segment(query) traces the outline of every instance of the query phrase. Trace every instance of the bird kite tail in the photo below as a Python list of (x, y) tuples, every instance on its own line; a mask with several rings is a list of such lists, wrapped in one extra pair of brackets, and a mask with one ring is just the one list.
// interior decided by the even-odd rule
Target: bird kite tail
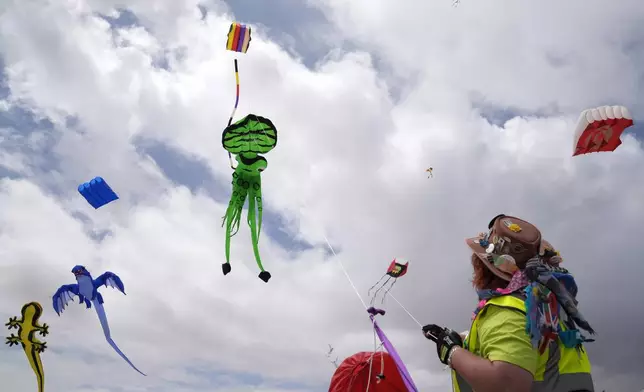
[(135, 370), (142, 375), (147, 376), (147, 375), (140, 371), (129, 359), (120, 349), (111, 337), (111, 334), (105, 311), (103, 305), (98, 302), (95, 298), (92, 302), (93, 302), (95, 308), (100, 322), (103, 329), (104, 334), (107, 341), (110, 345), (116, 352), (120, 356)]

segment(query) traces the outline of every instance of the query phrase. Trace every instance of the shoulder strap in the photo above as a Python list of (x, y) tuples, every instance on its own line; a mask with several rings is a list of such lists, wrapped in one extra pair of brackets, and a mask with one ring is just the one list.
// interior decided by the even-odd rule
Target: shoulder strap
[(526, 312), (526, 308), (525, 303), (523, 299), (515, 295), (503, 295), (505, 296), (500, 296), (492, 298), (486, 302), (486, 306), (493, 305), (503, 307), (512, 308), (520, 311), (525, 314)]

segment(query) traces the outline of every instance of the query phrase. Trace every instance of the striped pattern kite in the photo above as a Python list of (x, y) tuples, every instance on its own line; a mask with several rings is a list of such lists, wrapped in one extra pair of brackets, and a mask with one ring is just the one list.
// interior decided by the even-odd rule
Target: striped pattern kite
[(228, 33), (227, 46), (227, 50), (244, 53), (248, 50), (251, 39), (251, 27), (238, 23), (232, 23)]
[[(228, 32), (226, 49), (231, 51), (245, 53), (247, 52), (251, 39), (251, 27), (238, 23), (232, 23)], [(229, 118), (227, 126), (231, 126), (239, 103), (240, 93), (240, 83), (237, 59), (234, 59), (234, 68), (236, 84), (236, 98), (233, 110)], [(230, 151), (228, 154), (231, 168), (235, 169)]]

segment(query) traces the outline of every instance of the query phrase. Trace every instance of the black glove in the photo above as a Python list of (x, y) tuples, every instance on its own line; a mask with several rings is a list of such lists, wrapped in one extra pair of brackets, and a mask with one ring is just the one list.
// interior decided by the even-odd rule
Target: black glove
[(455, 347), (462, 347), (463, 344), (461, 336), (455, 331), (450, 329), (441, 327), (430, 323), (422, 328), (425, 337), (435, 342), (437, 346), (437, 352), (439, 359), (443, 364), (448, 365), (448, 359), (451, 352)]

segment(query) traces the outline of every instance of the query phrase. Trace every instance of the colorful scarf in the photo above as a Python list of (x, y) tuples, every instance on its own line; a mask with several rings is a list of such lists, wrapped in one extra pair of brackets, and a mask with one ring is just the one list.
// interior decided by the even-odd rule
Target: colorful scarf
[(479, 303), (473, 314), (473, 320), (490, 299), (505, 295), (515, 295), (524, 299), (526, 307), (526, 332), (530, 337), (533, 346), (542, 354), (551, 342), (560, 339), (566, 348), (574, 347), (581, 349), (582, 342), (590, 342), (594, 340), (585, 338), (578, 328), (588, 331), (592, 336), (595, 332), (577, 308), (577, 302), (575, 298), (578, 290), (574, 277), (566, 269), (550, 264), (544, 263), (538, 256), (528, 261), (525, 270), (516, 272), (505, 289), (483, 290), (477, 291)]

